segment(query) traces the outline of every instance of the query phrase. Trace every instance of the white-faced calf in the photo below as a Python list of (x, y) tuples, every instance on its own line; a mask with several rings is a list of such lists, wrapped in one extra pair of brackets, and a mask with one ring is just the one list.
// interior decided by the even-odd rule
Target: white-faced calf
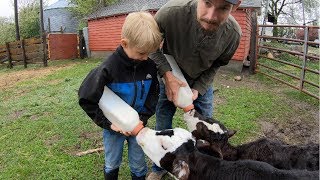
[(215, 151), (210, 151), (216, 156), (220, 156), (222, 159), (222, 155), (220, 150), (223, 145), (228, 142), (228, 139), (236, 133), (236, 131), (230, 130), (227, 129), (223, 124), (216, 120), (212, 118), (206, 118), (199, 113), (194, 109), (190, 111), (185, 113), (184, 113), (183, 117), (185, 122), (186, 122), (188, 129), (196, 139), (197, 140), (201, 139), (200, 135), (197, 131), (197, 126), (203, 126), (207, 127), (208, 131), (206, 131), (206, 135), (211, 141), (215, 142), (211, 144), (215, 145), (210, 147), (215, 149)]

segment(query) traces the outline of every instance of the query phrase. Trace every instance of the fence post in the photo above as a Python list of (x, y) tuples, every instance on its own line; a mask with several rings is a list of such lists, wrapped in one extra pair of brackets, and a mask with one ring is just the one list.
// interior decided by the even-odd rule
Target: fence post
[(23, 38), (21, 41), (20, 39), (21, 43), (22, 53), (23, 56), (24, 68), (27, 68), (27, 60), (25, 50), (25, 42)]
[(250, 49), (250, 53), (249, 57), (250, 61), (249, 73), (254, 75), (256, 66), (257, 58), (257, 39), (258, 34), (257, 27), (257, 13), (254, 11), (251, 16), (251, 24), (252, 28), (251, 32)]
[(42, 41), (43, 45), (42, 43), (43, 47), (43, 59), (44, 67), (47, 67), (48, 66), (47, 61), (47, 45), (46, 34), (47, 33), (43, 32), (42, 37)]
[(302, 91), (304, 87), (305, 71), (307, 58), (306, 56), (308, 52), (308, 40), (309, 28), (308, 26), (304, 26), (304, 45), (303, 56), (303, 60), (301, 73), (300, 84), (300, 88), (299, 86), (300, 91)]
[(9, 68), (13, 68), (12, 59), (11, 60), (10, 50), (9, 43), (7, 42), (5, 43), (6, 47), (6, 51), (9, 64)]
[(81, 59), (85, 58), (86, 54), (85, 41), (84, 42), (83, 30), (79, 30), (78, 36), (78, 40), (79, 54)]

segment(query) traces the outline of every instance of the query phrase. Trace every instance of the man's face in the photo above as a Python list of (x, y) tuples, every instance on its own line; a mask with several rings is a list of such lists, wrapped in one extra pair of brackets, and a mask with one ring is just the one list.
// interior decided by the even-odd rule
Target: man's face
[(197, 13), (197, 19), (198, 21), (201, 25), (203, 29), (210, 32), (211, 31), (215, 31), (221, 25), (226, 22), (227, 19), (232, 10), (235, 10), (234, 6), (224, 0), (198, 0)]

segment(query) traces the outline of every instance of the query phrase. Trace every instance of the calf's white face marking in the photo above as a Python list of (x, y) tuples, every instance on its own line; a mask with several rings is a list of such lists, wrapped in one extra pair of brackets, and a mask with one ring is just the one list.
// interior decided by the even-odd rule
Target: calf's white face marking
[(141, 130), (136, 137), (138, 143), (142, 148), (144, 152), (157, 166), (161, 167), (160, 162), (160, 161), (166, 154), (170, 152), (172, 153), (184, 143), (190, 140), (192, 140), (195, 145), (195, 141), (193, 138), (191, 133), (184, 129), (178, 128), (172, 129), (172, 133), (168, 134), (170, 135), (166, 135), (160, 131), (156, 131), (146, 127)]
[(218, 123), (215, 123), (211, 124), (207, 122), (203, 119), (199, 119), (199, 118), (195, 116), (196, 110), (192, 109), (194, 110), (192, 110), (188, 112), (184, 113), (183, 118), (184, 116), (184, 120), (187, 124), (189, 131), (191, 132), (195, 130), (196, 130), (196, 124), (200, 122), (204, 123), (208, 128), (210, 130), (216, 133), (218, 133), (222, 134), (227, 133), (227, 130), (222, 129)]

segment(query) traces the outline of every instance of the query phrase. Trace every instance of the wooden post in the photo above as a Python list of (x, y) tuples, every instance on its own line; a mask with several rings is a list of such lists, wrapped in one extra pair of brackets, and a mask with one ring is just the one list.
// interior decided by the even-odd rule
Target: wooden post
[(21, 41), (22, 54), (23, 56), (24, 68), (27, 68), (27, 60), (25, 50), (25, 42), (23, 38)]
[(47, 44), (46, 33), (43, 33), (42, 38), (43, 52), (43, 59), (44, 67), (47, 67), (48, 66), (47, 61), (48, 57), (47, 59)]
[(6, 44), (6, 48), (7, 56), (9, 64), (9, 68), (13, 68), (13, 66), (10, 53), (9, 43), (8, 42), (4, 43)]
[(300, 90), (301, 92), (304, 88), (305, 77), (306, 73), (307, 59), (308, 48), (309, 34), (309, 27), (304, 25), (304, 37), (303, 54), (303, 59), (301, 72), (300, 81)]
[(81, 59), (83, 59), (85, 56), (85, 45), (84, 41), (83, 32), (82, 30), (79, 30), (78, 36), (78, 40), (79, 54)]
[(252, 26), (251, 32), (250, 49), (250, 53), (249, 57), (250, 61), (249, 73), (252, 74), (256, 73), (255, 72), (257, 61), (257, 38), (258, 34), (257, 23), (257, 12), (253, 11), (251, 15), (251, 28)]

